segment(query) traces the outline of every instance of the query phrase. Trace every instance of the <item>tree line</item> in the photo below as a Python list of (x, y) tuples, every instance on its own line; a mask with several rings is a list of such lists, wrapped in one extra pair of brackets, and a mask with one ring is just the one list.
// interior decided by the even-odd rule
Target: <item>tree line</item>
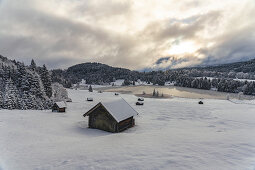
[(49, 98), (52, 96), (51, 77), (49, 72), (45, 65), (42, 67), (38, 67), (34, 61), (34, 60), (31, 61), (31, 65), (25, 67), (24, 63), (18, 62), (14, 60), (8, 60), (6, 57), (0, 56), (0, 108), (9, 109), (49, 109), (52, 105), (52, 100)]

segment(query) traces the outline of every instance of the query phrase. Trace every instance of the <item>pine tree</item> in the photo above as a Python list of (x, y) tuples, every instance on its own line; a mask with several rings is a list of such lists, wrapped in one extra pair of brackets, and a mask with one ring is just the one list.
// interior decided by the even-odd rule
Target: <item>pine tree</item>
[(24, 79), (26, 76), (26, 71), (25, 67), (23, 63), (19, 64), (18, 63), (17, 72), (17, 85), (18, 89), (20, 87), (22, 87), (22, 82), (23, 84)]
[(156, 96), (156, 92), (154, 88), (153, 92), (153, 96)]
[(17, 100), (17, 108), (23, 110), (25, 110), (25, 106), (24, 108), (25, 103), (22, 97), (24, 97), (22, 95), (18, 95)]
[(18, 107), (17, 102), (17, 90), (13, 83), (14, 82), (10, 79), (9, 78), (6, 82), (5, 92), (4, 103), (4, 108), (12, 110), (10, 109), (16, 109)]
[(32, 95), (37, 95), (37, 93), (39, 89), (39, 82), (37, 81), (39, 81), (37, 76), (33, 75), (28, 75), (28, 79), (30, 83), (30, 91)]
[(23, 93), (22, 97), (23, 103), (24, 101), (23, 109), (36, 109), (36, 104), (35, 100), (36, 100), (35, 96), (30, 93), (30, 92), (27, 91)]
[(21, 82), (20, 87), (23, 92), (25, 91), (29, 91), (30, 89), (30, 84), (27, 76), (26, 75), (22, 75), (21, 78)]
[(33, 71), (36, 71), (36, 64), (34, 60), (32, 58), (31, 62), (30, 67)]
[(1, 64), (0, 65), (0, 77), (3, 78), (4, 78), (4, 74), (5, 74), (3, 67), (3, 63)]
[(45, 65), (43, 65), (43, 67), (40, 72), (41, 80), (43, 84), (46, 95), (50, 98), (52, 95), (52, 89), (51, 85), (52, 85), (51, 77)]
[(88, 91), (89, 89), (89, 92), (93, 92), (92, 86), (90, 84)]
[(0, 91), (0, 108), (3, 108), (4, 102), (3, 93), (4, 92)]
[(11, 75), (11, 71), (10, 66), (8, 66), (4, 68), (5, 70), (5, 74), (4, 77), (5, 75), (5, 80), (10, 79)]

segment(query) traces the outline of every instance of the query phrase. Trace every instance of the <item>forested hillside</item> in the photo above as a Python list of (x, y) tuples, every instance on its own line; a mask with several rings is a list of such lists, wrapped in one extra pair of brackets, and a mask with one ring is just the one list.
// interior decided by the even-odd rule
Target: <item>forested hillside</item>
[(52, 102), (50, 98), (52, 95), (51, 78), (49, 73), (45, 65), (42, 67), (37, 67), (33, 59), (30, 66), (25, 66), (24, 63), (17, 62), (14, 60), (8, 60), (6, 57), (0, 56), (0, 108), (9, 109), (48, 109), (52, 106)]
[(143, 74), (139, 72), (135, 71), (128, 70), (128, 69), (112, 67), (104, 64), (98, 63), (85, 63), (76, 65), (70, 67), (66, 70), (62, 70), (58, 69), (52, 71), (52, 78), (54, 82), (58, 82), (62, 84), (66, 87), (71, 87), (71, 84), (79, 82), (83, 79), (85, 79), (87, 83), (92, 84), (100, 84), (109, 83), (116, 79), (136, 80), (141, 77), (143, 76)]
[(125, 85), (129, 85), (134, 81), (140, 80), (153, 83), (159, 85), (165, 85), (165, 82), (174, 82), (175, 85), (178, 86), (202, 89), (214, 89), (218, 91), (236, 93), (243, 92), (244, 94), (255, 95), (255, 83), (251, 81), (247, 81), (239, 80), (237, 79), (246, 79), (255, 80), (255, 60), (250, 60), (250, 61), (226, 64), (216, 66), (200, 67), (186, 68), (163, 71), (139, 72), (121, 68), (117, 68), (109, 66), (104, 64), (96, 63), (85, 63), (76, 65), (71, 67), (66, 70), (53, 70), (52, 73), (53, 81), (58, 82), (62, 84), (66, 87), (71, 87), (72, 84), (79, 82), (83, 79), (89, 84), (100, 84), (109, 83), (116, 79), (125, 79)]

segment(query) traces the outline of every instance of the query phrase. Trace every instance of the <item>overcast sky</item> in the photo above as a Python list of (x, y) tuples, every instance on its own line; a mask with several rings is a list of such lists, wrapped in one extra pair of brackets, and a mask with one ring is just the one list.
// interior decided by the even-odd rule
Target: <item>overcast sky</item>
[(162, 68), (170, 66), (173, 68), (198, 65), (226, 63), (230, 62), (250, 59), (255, 57), (255, 0), (49, 0), (45, 1), (41, 0), (0, 0), (0, 54), (4, 56), (24, 62), (28, 64), (33, 57), (39, 65), (44, 63), (50, 68), (66, 68), (74, 64), (85, 62), (100, 62), (114, 66), (123, 67), (131, 69), (142, 69), (147, 67)]

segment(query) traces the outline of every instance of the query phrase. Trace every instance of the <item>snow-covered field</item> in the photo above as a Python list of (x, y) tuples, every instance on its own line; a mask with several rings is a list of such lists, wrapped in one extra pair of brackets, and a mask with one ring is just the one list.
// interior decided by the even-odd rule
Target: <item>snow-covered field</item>
[[(249, 104), (235, 104), (226, 100), (222, 100), (210, 99), (204, 100), (205, 105), (198, 105), (196, 99), (175, 98), (171, 99), (145, 99), (145, 106), (138, 106), (133, 105), (138, 98), (132, 95), (124, 94), (115, 97), (113, 93), (90, 93), (80, 90), (67, 90), (74, 103), (68, 103), (68, 108), (66, 113), (53, 113), (50, 111), (36, 111), (0, 110), (0, 170), (28, 170), (32, 169), (41, 170), (58, 169), (56, 170), (83, 169), (188, 169), (230, 169), (232, 170), (255, 169), (255, 105)], [(118, 97), (122, 97), (129, 103), (140, 113), (136, 118), (136, 126), (121, 133), (114, 134), (98, 130), (87, 128), (88, 118), (81, 116), (100, 100), (111, 100)], [(93, 97), (95, 101), (90, 103), (84, 100), (88, 97)]]

